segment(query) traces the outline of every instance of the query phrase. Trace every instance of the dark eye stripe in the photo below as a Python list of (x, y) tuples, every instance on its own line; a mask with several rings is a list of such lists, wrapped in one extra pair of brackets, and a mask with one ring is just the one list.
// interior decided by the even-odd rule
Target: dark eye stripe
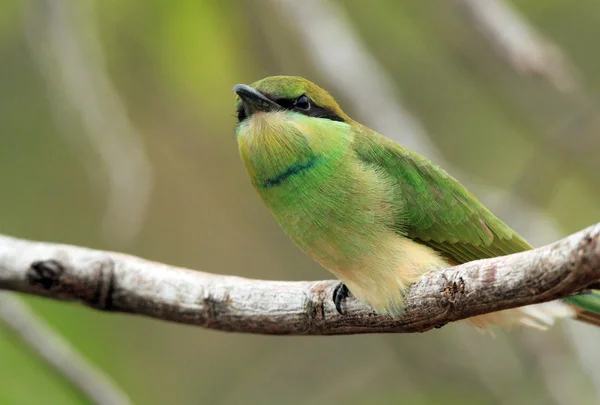
[(295, 100), (287, 99), (276, 99), (275, 102), (285, 109), (293, 109), (294, 103)]
[[(293, 99), (283, 98), (275, 99), (268, 94), (262, 93), (267, 97), (276, 102), (281, 108), (299, 113), (308, 116), (319, 118), (333, 120), (331, 121), (346, 122), (343, 118), (330, 109), (317, 105), (309, 98), (309, 109), (296, 108), (294, 105), (297, 99)], [(242, 104), (238, 104), (237, 112), (238, 122), (241, 122), (247, 118), (247, 116)]]
[(295, 99), (279, 98), (281, 99), (275, 99), (275, 102), (283, 108), (288, 110), (297, 112), (311, 117), (327, 119), (340, 122), (344, 122), (344, 119), (331, 110), (317, 105), (309, 98), (309, 103), (310, 107), (307, 109), (294, 108)]
[(247, 118), (247, 116), (242, 104), (240, 104), (237, 109), (237, 114), (238, 122), (241, 122)]

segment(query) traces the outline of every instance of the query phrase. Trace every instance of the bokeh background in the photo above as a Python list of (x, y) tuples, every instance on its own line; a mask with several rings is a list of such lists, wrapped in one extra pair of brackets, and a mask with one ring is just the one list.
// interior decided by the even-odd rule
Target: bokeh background
[[(545, 244), (600, 220), (600, 108), (596, 100), (600, 85), (600, 4), (597, 0), (431, 1), (409, 0), (347, 1), (221, 0), (0, 0), (0, 232), (6, 235), (120, 251), (167, 263), (217, 273), (267, 279), (304, 280), (331, 277), (287, 240), (252, 189), (237, 153), (232, 86), (276, 74), (302, 75), (329, 89), (351, 116), (435, 160), (457, 177), (501, 217), (535, 244)], [(548, 333), (520, 329), (491, 338), (456, 323), (424, 334), (327, 337), (270, 337), (217, 332), (126, 315), (104, 314), (78, 305), (25, 296), (25, 301), (71, 344), (111, 378), (138, 404), (463, 404), (595, 404), (600, 403), (600, 332), (574, 322), (563, 322)], [(37, 357), (0, 321), (0, 404), (85, 404), (89, 401)]]

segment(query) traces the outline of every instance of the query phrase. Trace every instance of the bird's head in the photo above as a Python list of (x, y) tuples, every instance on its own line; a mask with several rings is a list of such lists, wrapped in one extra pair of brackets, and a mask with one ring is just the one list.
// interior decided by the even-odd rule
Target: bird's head
[(349, 147), (353, 135), (351, 129), (352, 120), (343, 112), (331, 95), (313, 83), (301, 77), (287, 76), (275, 76), (266, 78), (249, 85), (239, 84), (235, 86), (237, 114), (239, 122), (236, 131), (240, 152), (253, 183), (257, 186), (268, 184), (291, 168), (299, 167), (313, 161), (334, 163)]
[(344, 113), (331, 95), (315, 84), (301, 77), (291, 76), (271, 76), (256, 82), (249, 86), (241, 84), (236, 85), (233, 90), (237, 95), (236, 99), (238, 119), (241, 123), (255, 114), (285, 111), (292, 112), (310, 117), (319, 118), (342, 122), (349, 121), (349, 117)]

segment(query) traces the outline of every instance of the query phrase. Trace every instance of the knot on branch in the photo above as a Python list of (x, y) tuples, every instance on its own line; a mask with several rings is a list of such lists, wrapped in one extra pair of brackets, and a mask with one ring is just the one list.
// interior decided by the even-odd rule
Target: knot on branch
[(65, 271), (64, 266), (56, 260), (44, 260), (33, 262), (27, 271), (26, 278), (31, 285), (41, 287), (46, 290), (52, 290), (60, 285), (60, 280)]
[(442, 292), (443, 296), (452, 304), (465, 292), (465, 283), (463, 278), (459, 277), (458, 281), (454, 281), (448, 280), (448, 283)]
[(105, 310), (111, 308), (115, 285), (114, 269), (115, 265), (113, 258), (108, 257), (93, 262), (89, 267), (94, 270), (90, 273), (77, 271), (77, 266), (71, 266), (64, 262), (54, 259), (34, 261), (26, 271), (26, 278), (30, 285), (37, 288), (61, 297), (83, 301), (96, 308)]

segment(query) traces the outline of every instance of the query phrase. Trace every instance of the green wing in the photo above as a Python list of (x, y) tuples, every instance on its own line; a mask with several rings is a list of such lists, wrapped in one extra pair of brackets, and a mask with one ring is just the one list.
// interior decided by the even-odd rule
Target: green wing
[[(451, 261), (457, 264), (479, 259), (505, 255), (533, 248), (513, 230), (496, 217), (458, 182), (444, 171), (422, 156), (409, 151), (390, 140), (364, 127), (356, 136), (354, 146), (355, 153), (362, 162), (388, 175), (397, 185), (398, 201), (402, 208), (396, 225), (397, 231), (438, 251)], [(600, 290), (590, 290), (564, 299), (578, 308), (576, 318), (600, 327)]]
[(389, 175), (397, 184), (402, 213), (397, 220), (397, 229), (404, 235), (435, 249), (455, 263), (462, 263), (474, 260), (504, 255), (533, 248), (513, 230), (496, 217), (457, 181), (443, 170), (422, 156), (408, 150), (388, 139), (362, 126), (355, 139), (354, 148), (357, 155), (364, 163)]
[(600, 314), (600, 290), (590, 290), (585, 293), (565, 298), (566, 301), (571, 303), (579, 307), (588, 312), (596, 314)]

